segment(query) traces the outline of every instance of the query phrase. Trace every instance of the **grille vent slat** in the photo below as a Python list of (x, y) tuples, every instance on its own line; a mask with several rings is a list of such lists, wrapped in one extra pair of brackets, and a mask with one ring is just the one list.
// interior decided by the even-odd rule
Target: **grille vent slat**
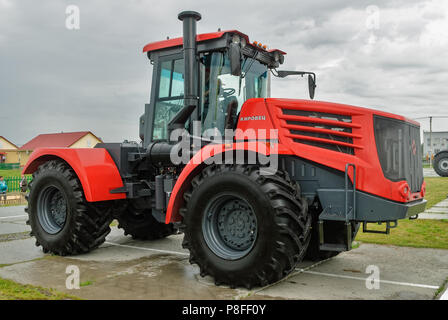
[(279, 115), (279, 118), (285, 120), (286, 125), (282, 126), (290, 131), (288, 137), (292, 138), (294, 142), (300, 143), (339, 152), (353, 155), (356, 148), (361, 149), (362, 146), (354, 144), (353, 139), (362, 137), (352, 133), (352, 128), (357, 128), (360, 126), (352, 123), (352, 117), (349, 115), (344, 115), (320, 112), (282, 108), (282, 115)]

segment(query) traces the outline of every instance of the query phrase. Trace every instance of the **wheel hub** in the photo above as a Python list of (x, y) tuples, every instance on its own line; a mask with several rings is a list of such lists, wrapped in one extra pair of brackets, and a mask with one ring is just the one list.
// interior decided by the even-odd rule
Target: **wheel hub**
[(205, 240), (212, 251), (221, 258), (233, 260), (238, 259), (246, 255), (251, 249), (255, 242), (257, 234), (257, 221), (256, 216), (251, 206), (244, 199), (231, 195), (225, 195), (217, 197), (211, 201), (206, 210), (203, 223), (203, 231)]
[(67, 203), (65, 198), (60, 189), (55, 186), (48, 186), (42, 190), (37, 202), (37, 213), (39, 222), (41, 226), (47, 233), (51, 234), (55, 234), (59, 232), (64, 226), (66, 221), (67, 213)]
[(440, 161), (439, 164), (439, 168), (443, 171), (448, 171), (448, 159), (444, 159)]
[(224, 204), (218, 214), (218, 231), (225, 244), (234, 249), (239, 250), (245, 250), (250, 247), (255, 238), (256, 226), (256, 218), (250, 207), (242, 200), (236, 200), (230, 201)]

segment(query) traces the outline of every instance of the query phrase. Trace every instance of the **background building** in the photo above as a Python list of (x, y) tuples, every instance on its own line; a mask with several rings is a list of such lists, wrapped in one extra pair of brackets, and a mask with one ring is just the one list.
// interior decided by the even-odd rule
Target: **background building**
[[(428, 131), (424, 131), (423, 134), (423, 156), (426, 157), (431, 155), (431, 150), (432, 154), (436, 154), (438, 152), (442, 150), (448, 149), (448, 131), (439, 131), (437, 132), (433, 131), (431, 137), (432, 135), (432, 139), (430, 136), (430, 132)], [(431, 141), (429, 140), (432, 140), (432, 150), (431, 147)]]
[(47, 134), (41, 134), (32, 139), (17, 150), (18, 154), (18, 159), (21, 165), (25, 165), (30, 155), (35, 149), (45, 147), (56, 147), (79, 148), (92, 148), (98, 143), (102, 142), (102, 140), (89, 131), (85, 131), (81, 132), (74, 132)]
[(17, 154), (18, 147), (14, 144), (1, 135), (0, 138), (0, 163), (18, 163)]

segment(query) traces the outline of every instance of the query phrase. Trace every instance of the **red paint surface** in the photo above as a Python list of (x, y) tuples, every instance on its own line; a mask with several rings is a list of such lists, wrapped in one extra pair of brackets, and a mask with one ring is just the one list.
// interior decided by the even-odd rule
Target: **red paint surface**
[[(266, 129), (267, 139), (278, 138), (277, 154), (284, 155), (294, 155), (343, 172), (347, 163), (355, 164), (357, 169), (356, 188), (361, 191), (366, 192), (384, 198), (403, 203), (423, 198), (425, 191), (425, 181), (423, 183), (421, 192), (403, 195), (403, 190), (408, 183), (405, 181), (393, 182), (384, 177), (377, 153), (373, 127), (373, 114), (396, 119), (419, 125), (419, 123), (405, 117), (371, 109), (326, 102), (306, 100), (278, 99), (263, 99), (249, 99), (244, 103), (239, 116), (237, 128), (246, 133), (253, 129)], [(352, 128), (352, 133), (339, 133), (345, 136), (349, 135), (353, 140), (354, 155), (339, 152), (295, 142), (289, 130), (292, 127), (285, 122), (292, 119), (300, 121), (317, 122), (324, 124), (336, 124)], [(256, 151), (260, 149), (249, 142), (239, 142), (226, 147), (225, 145), (206, 146), (194, 157), (184, 169), (179, 177), (171, 195), (167, 211), (166, 222), (180, 221), (181, 217), (178, 212), (183, 203), (182, 194), (202, 167), (197, 163), (200, 156), (204, 160), (213, 148), (214, 153), (224, 152), (232, 149), (236, 150), (240, 149)], [(343, 123), (333, 120), (284, 115), (282, 109), (302, 110), (351, 116), (352, 122)], [(236, 140), (248, 140), (246, 135), (237, 132)], [(260, 120), (241, 120), (245, 117), (265, 117)], [(270, 136), (270, 129), (278, 129), (278, 136)], [(331, 142), (337, 144), (337, 142), (318, 138), (307, 138), (317, 141)], [(307, 129), (316, 133), (316, 128), (310, 127), (302, 127), (297, 129)], [(353, 170), (349, 170), (349, 177), (353, 182)], [(325, 129), (317, 129), (321, 132), (325, 132)], [(257, 146), (264, 142), (256, 142)], [(339, 145), (346, 145), (344, 142)]]
[(78, 149), (64, 148), (39, 148), (33, 152), (23, 170), (23, 174), (30, 174), (37, 170), (38, 166), (49, 160), (57, 159), (61, 159), (68, 163), (73, 169), (77, 175), (82, 185), (84, 192), (87, 201), (91, 202), (120, 199), (126, 199), (125, 193), (115, 194), (111, 194), (110, 191), (123, 186), (122, 180), (119, 172), (113, 160), (110, 155), (105, 149), (97, 148), (82, 148)]
[[(183, 44), (183, 40), (182, 36), (177, 38), (169, 39), (150, 43), (143, 47), (143, 52), (148, 52), (153, 51), (160, 50), (173, 47), (182, 46)], [(196, 41), (199, 42), (220, 38), (227, 33), (236, 33), (245, 38), (247, 44), (260, 49), (263, 50), (263, 49), (250, 43), (248, 36), (236, 30), (229, 30), (225, 31), (221, 31), (217, 32), (200, 34), (196, 36)], [(276, 51), (282, 54), (287, 54), (281, 50), (275, 49), (271, 49), (266, 52), (274, 52)]]
[(179, 210), (184, 203), (183, 194), (189, 188), (191, 180), (199, 173), (205, 160), (215, 155), (222, 154), (228, 151), (243, 150), (258, 152), (267, 156), (271, 154), (289, 154), (290, 150), (286, 149), (282, 145), (268, 146), (263, 142), (251, 141), (253, 142), (243, 142), (228, 144), (210, 144), (201, 149), (189, 162), (184, 168), (179, 176), (171, 194), (167, 208), (166, 223), (180, 221), (181, 217), (179, 213)]

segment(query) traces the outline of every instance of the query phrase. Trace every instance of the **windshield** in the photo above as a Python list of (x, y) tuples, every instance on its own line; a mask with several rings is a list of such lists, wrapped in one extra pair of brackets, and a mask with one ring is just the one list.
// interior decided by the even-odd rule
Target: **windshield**
[(224, 134), (224, 128), (227, 109), (230, 102), (236, 101), (238, 105), (237, 114), (239, 113), (243, 104), (247, 99), (254, 98), (267, 98), (267, 66), (255, 60), (246, 56), (242, 64), (242, 76), (233, 76), (230, 72), (230, 63), (227, 54), (222, 52), (216, 52), (205, 55), (201, 60), (201, 119), (203, 131), (214, 128), (218, 129), (220, 133)]

